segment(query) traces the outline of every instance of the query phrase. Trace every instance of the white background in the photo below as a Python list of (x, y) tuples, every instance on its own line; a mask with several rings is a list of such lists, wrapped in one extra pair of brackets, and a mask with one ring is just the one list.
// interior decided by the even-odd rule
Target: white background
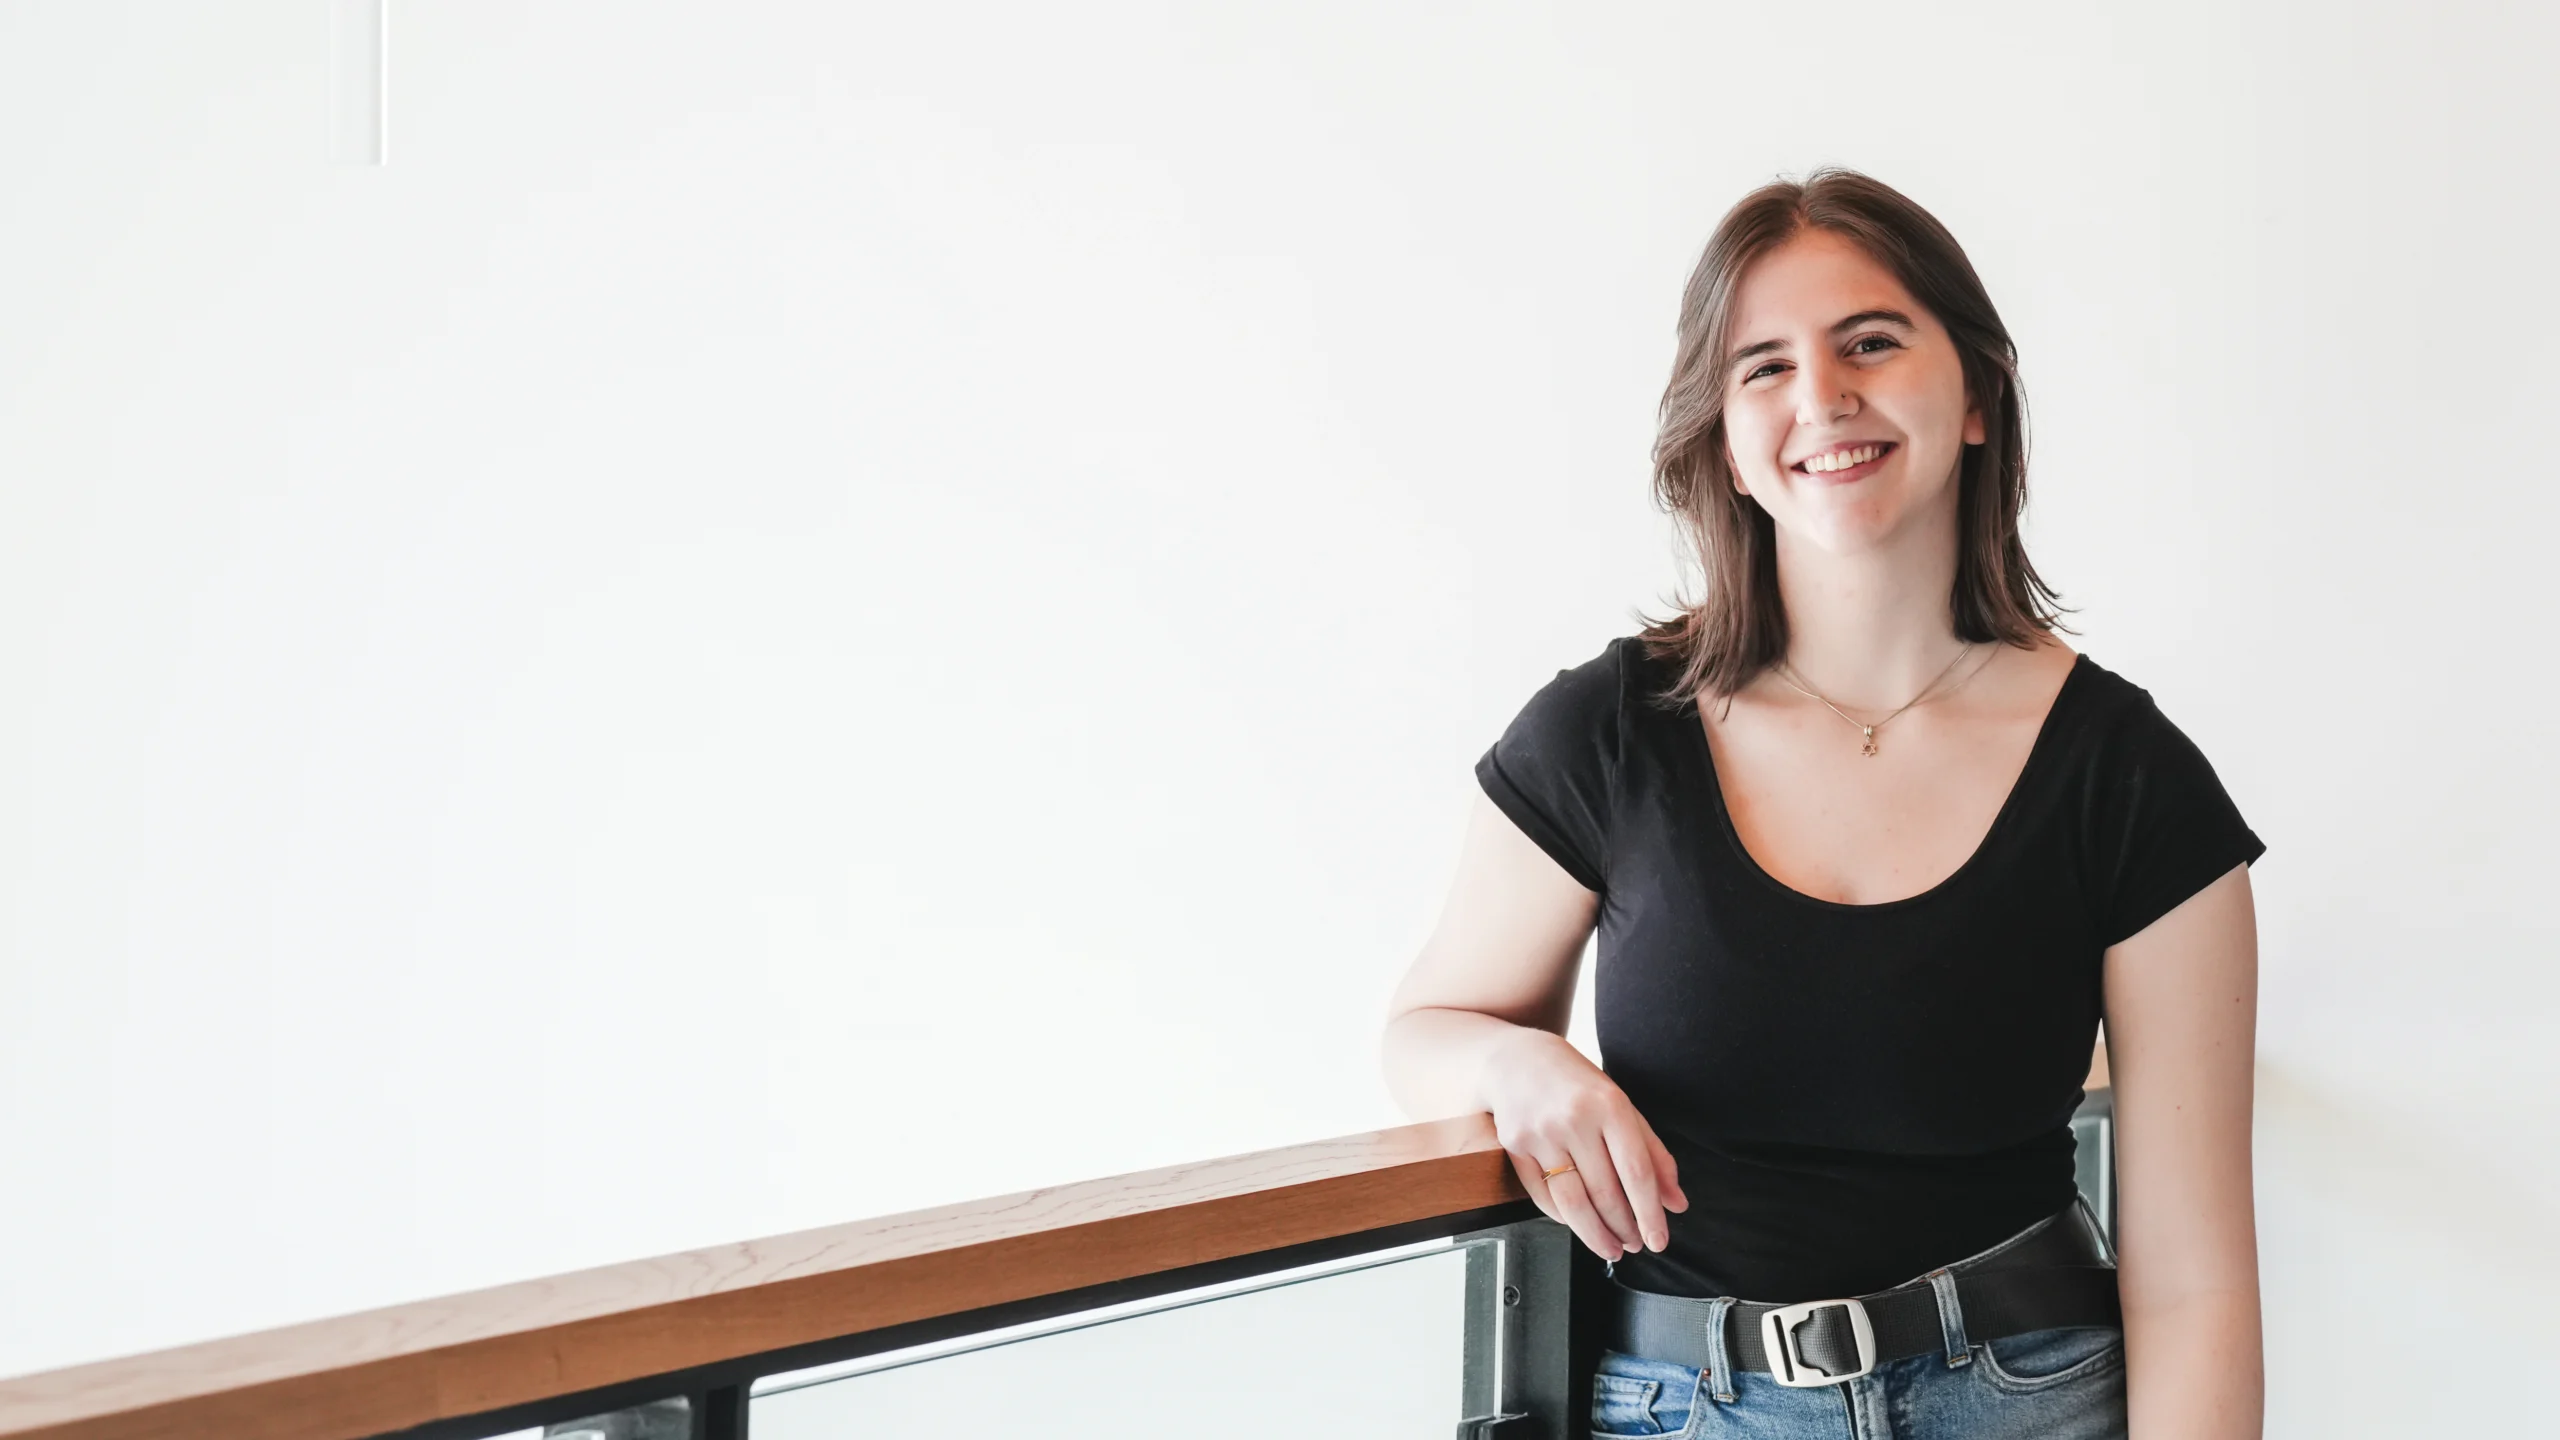
[(2552, 500), (2554, 21), (2519, 5), (877, 4), (394, 0), (387, 166), (331, 164), (328, 7), (319, 0), (6, 0), (0, 39), (0, 1372), (20, 1371), (688, 1246), (1397, 1123), (1372, 1059), (1380, 1007), (1437, 910), (1480, 752), (1536, 686), (1658, 606), (1678, 576), (1645, 469), (1680, 284), (1718, 214), (1761, 179), (1837, 160), (1903, 187), (1962, 238), (2021, 343), (2035, 435), (2031, 540), (2096, 658), (2148, 687), (2204, 748), (2267, 842), (2259, 1170), (2276, 1435), (2511, 1428), (2530, 1392), (2438, 1373), (2534, 1374), (2560, 1336), (2537, 1294), (2560, 1284), (2560, 1060), (2554, 1060)]

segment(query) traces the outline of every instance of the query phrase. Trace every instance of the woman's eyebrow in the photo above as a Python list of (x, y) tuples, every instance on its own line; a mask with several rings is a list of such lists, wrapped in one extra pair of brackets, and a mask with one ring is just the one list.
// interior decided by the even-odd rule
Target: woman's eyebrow
[[(1869, 323), (1884, 322), (1910, 330), (1918, 329), (1906, 313), (1886, 308), (1874, 308), (1853, 313), (1834, 323), (1828, 330), (1835, 335)], [(1726, 369), (1748, 358), (1785, 349), (1785, 341), (1772, 339), (1754, 343), (1731, 352), (1726, 363)]]

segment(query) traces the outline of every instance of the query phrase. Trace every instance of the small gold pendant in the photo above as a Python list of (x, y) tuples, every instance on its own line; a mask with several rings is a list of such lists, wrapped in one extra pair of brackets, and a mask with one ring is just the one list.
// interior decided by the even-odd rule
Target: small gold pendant
[(1861, 754), (1871, 758), (1879, 753), (1874, 734), (1874, 726), (1862, 726), (1865, 739)]

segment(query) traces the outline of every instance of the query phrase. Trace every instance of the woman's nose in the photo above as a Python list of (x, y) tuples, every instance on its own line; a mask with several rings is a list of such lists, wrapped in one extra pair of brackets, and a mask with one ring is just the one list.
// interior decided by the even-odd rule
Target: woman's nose
[(1797, 375), (1797, 423), (1812, 428), (1823, 428), (1857, 413), (1860, 404), (1847, 369), (1824, 357), (1815, 357), (1800, 366)]

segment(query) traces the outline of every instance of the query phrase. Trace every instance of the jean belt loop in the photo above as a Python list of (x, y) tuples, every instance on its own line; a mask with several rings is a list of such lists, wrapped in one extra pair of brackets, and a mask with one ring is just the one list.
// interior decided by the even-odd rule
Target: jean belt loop
[(1926, 1276), (1934, 1292), (1944, 1340), (1947, 1366), (1952, 1369), (1968, 1365), (1972, 1359), (1965, 1331), (1963, 1314), (1954, 1275), (1942, 1266)]
[(1736, 1399), (1734, 1368), (1729, 1359), (1727, 1325), (1735, 1302), (1733, 1297), (1719, 1297), (1711, 1300), (1706, 1320), (1709, 1341), (1708, 1354), (1708, 1378), (1711, 1397), (1718, 1403), (1734, 1403)]

